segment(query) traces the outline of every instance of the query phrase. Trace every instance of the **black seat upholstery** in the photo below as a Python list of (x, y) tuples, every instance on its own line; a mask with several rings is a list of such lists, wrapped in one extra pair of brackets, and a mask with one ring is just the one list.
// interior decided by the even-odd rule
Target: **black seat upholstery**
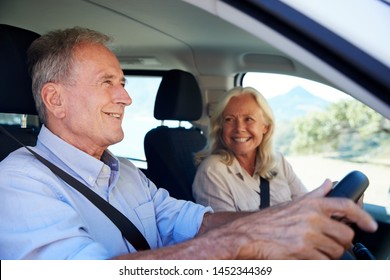
[[(16, 27), (0, 24), (0, 113), (28, 114), (33, 115), (37, 115), (32, 93), (31, 84), (31, 79), (28, 73), (26, 61), (26, 52), (32, 41), (39, 37), (38, 33)], [(27, 145), (35, 145), (39, 127), (30, 127), (22, 128), (16, 125), (2, 125), (8, 130), (18, 139)], [(14, 150), (20, 146), (0, 131), (0, 161)]]
[[(145, 136), (144, 143), (145, 153), (148, 165), (148, 176), (158, 187), (162, 187), (168, 190), (171, 196), (180, 199), (190, 200), (194, 201), (192, 194), (192, 184), (196, 170), (193, 160), (193, 154), (204, 147), (206, 143), (206, 138), (199, 129), (194, 127), (190, 128), (178, 127), (172, 128), (162, 125), (149, 131)], [(154, 117), (159, 120), (167, 120), (190, 121), (198, 120), (201, 116), (202, 112), (202, 98), (199, 86), (194, 76), (190, 73), (179, 70), (171, 70), (164, 73), (156, 98), (154, 112)]]

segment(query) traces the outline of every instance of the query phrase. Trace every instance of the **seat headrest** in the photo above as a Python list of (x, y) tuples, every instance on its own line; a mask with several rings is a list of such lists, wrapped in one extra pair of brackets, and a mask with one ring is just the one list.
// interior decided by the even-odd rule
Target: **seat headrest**
[(0, 24), (0, 112), (5, 113), (32, 114), (37, 115), (31, 87), (32, 83), (31, 79), (28, 73), (26, 52), (32, 41), (39, 37), (40, 35), (34, 32), (16, 27), (3, 24)]
[(154, 110), (154, 117), (159, 120), (170, 120), (189, 121), (198, 120), (202, 114), (202, 95), (198, 84), (195, 78), (191, 73), (176, 69), (167, 71), (163, 76), (157, 93)]

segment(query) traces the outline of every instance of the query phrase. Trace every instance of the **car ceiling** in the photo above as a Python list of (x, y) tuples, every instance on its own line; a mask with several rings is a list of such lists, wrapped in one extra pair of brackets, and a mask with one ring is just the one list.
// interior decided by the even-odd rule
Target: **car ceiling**
[(121, 61), (122, 66), (126, 69), (149, 70), (163, 70), (177, 68), (189, 71), (199, 76), (233, 76), (240, 71), (265, 71), (297, 75), (324, 82), (324, 80), (312, 71), (265, 42), (229, 23), (199, 8), (180, 0), (69, 0), (65, 1), (57, 0), (3, 0), (0, 4), (0, 22), (32, 30), (38, 33), (42, 34), (54, 29), (81, 26), (97, 30), (112, 36), (114, 40), (112, 48)]

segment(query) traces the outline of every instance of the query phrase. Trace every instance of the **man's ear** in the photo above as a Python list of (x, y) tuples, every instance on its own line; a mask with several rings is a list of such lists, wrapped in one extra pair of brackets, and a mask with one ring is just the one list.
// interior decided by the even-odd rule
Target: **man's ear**
[(46, 83), (43, 87), (41, 93), (42, 100), (45, 105), (47, 113), (49, 113), (53, 115), (57, 118), (61, 118), (65, 116), (65, 108), (63, 102), (63, 100), (61, 95), (62, 93), (62, 86), (55, 83)]

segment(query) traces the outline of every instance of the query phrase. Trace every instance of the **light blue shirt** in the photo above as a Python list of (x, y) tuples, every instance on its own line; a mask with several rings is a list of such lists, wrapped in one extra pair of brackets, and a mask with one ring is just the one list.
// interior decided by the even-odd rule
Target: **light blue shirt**
[[(95, 206), (81, 194), (56, 176), (30, 153), (24, 147), (11, 154), (0, 163), (0, 259), (105, 259), (135, 251), (132, 245), (123, 238), (118, 228)], [(116, 158), (107, 150), (104, 154), (101, 161), (79, 150), (53, 134), (43, 125), (39, 135), (35, 151), (88, 186), (129, 218), (145, 237), (152, 249), (182, 242), (192, 238), (197, 234), (203, 219), (203, 215), (211, 209), (186, 201), (172, 199), (166, 190), (156, 187), (142, 172), (126, 159)]]

